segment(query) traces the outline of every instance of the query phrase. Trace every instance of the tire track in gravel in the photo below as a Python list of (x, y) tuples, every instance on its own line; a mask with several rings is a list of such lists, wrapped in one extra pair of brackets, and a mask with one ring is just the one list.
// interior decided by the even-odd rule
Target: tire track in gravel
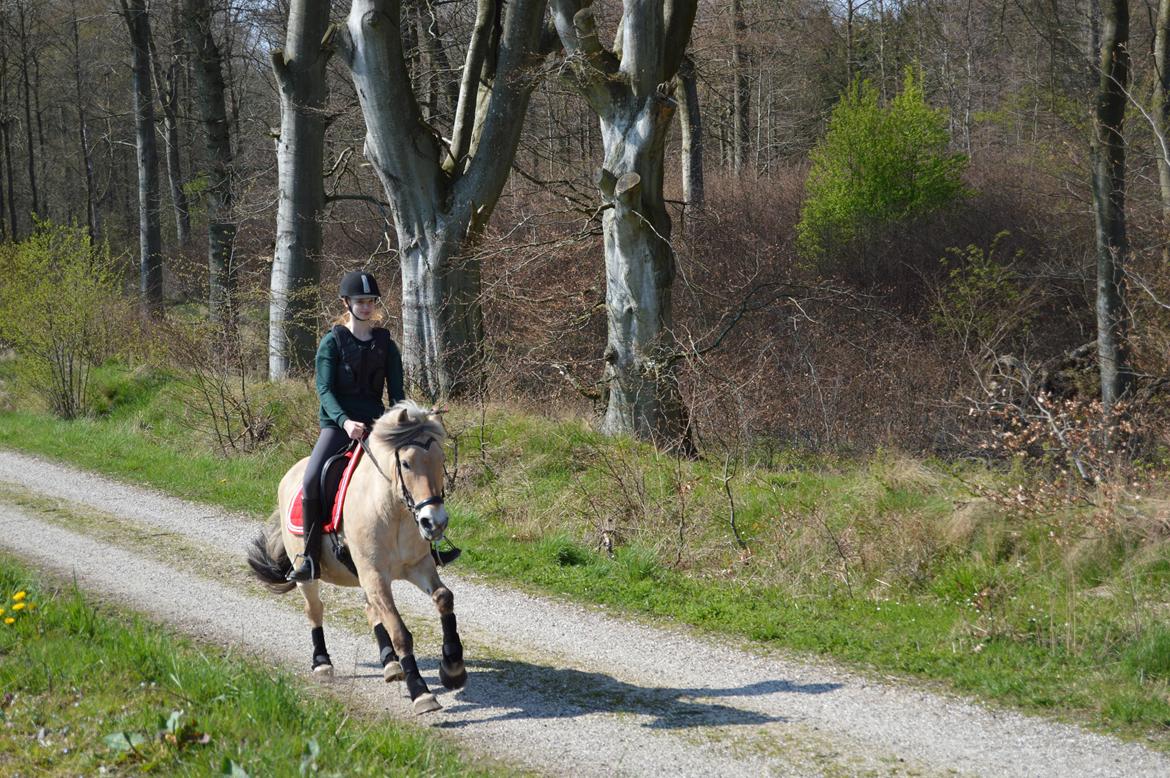
[[(797, 775), (908, 774), (1161, 776), (1170, 774), (1170, 756), (1071, 726), (870, 679), (823, 665), (758, 656), (708, 637), (617, 619), (588, 608), (522, 593), (447, 573), (468, 655), (469, 685), (464, 691), (443, 694), (437, 679), (436, 616), (428, 598), (407, 585), (394, 587), (401, 609), (416, 637), (421, 668), (445, 709), (415, 722), (444, 732), (480, 752), (545, 773), (580, 775)], [(243, 550), (262, 525), (259, 517), (235, 515), (20, 454), (0, 451), (0, 483), (8, 484), (8, 498), (0, 492), (0, 546), (39, 565), (75, 576), (79, 583), (218, 646), (225, 642), (289, 668), (305, 669), (308, 659), (307, 625), (299, 611), (299, 596), (260, 596), (244, 582)], [(329, 620), (342, 590), (330, 588), (325, 631), (338, 675), (332, 687), (361, 707), (410, 719), (408, 702), (400, 688), (382, 683), (373, 640), (365, 631)], [(206, 554), (179, 565), (150, 554), (147, 546), (108, 542), (64, 526), (60, 510), (52, 517), (33, 500), (13, 500), (11, 489), (52, 496), (77, 513), (107, 514), (145, 533), (168, 533), (224, 562), (210, 578)]]

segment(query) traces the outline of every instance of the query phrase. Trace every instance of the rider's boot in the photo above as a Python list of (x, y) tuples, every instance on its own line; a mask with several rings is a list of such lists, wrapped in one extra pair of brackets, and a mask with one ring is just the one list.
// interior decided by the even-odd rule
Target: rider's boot
[(300, 565), (288, 573), (286, 581), (302, 582), (320, 578), (320, 559), (323, 524), (321, 512), (321, 501), (317, 499), (305, 499), (302, 503), (302, 511), (305, 549), (303, 554), (297, 556), (302, 560)]

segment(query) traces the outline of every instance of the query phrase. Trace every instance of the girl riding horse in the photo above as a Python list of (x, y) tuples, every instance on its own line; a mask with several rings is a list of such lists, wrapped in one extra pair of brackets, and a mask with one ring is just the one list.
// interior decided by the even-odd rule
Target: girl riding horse
[[(317, 393), (320, 401), (319, 412), (320, 433), (304, 472), (302, 511), (304, 530), (304, 551), (296, 557), (301, 562), (288, 573), (287, 580), (296, 583), (320, 578), (320, 558), (324, 519), (320, 489), (322, 467), (333, 456), (343, 451), (353, 441), (360, 441), (367, 435), (374, 421), (384, 412), (383, 395), (388, 394), (392, 405), (405, 399), (402, 360), (399, 350), (386, 329), (379, 326), (376, 307), (381, 295), (376, 279), (365, 271), (350, 271), (341, 278), (339, 296), (347, 310), (320, 342), (315, 359)], [(460, 550), (453, 547), (433, 552), (437, 565), (447, 564), (459, 556)]]

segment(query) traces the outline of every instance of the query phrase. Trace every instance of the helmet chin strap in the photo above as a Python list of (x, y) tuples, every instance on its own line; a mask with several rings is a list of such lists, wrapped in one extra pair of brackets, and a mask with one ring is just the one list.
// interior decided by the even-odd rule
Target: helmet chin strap
[(357, 321), (364, 322), (369, 321), (369, 319), (365, 319), (358, 316), (352, 308), (348, 298), (344, 298), (347, 310), (353, 319)]

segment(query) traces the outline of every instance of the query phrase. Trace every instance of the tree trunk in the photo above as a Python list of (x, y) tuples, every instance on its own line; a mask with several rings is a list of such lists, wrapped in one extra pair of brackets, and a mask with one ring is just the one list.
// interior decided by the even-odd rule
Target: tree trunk
[(845, 39), (845, 81), (846, 85), (851, 85), (854, 77), (854, 21), (856, 9), (854, 0), (846, 0)]
[(671, 225), (663, 194), (663, 162), (666, 139), (674, 112), (674, 101), (660, 85), (670, 83), (680, 68), (697, 7), (697, 0), (676, 0), (663, 12), (662, 4), (627, 0), (619, 30), (620, 56), (600, 46), (592, 7), (577, 0), (555, 0), (554, 22), (568, 56), (568, 78), (599, 116), (605, 159), (597, 179), (606, 208), (603, 218), (606, 272), (607, 340), (603, 378), (608, 398), (602, 429), (607, 434), (631, 434), (688, 454), (694, 451), (687, 409), (682, 401), (674, 364), (682, 357), (672, 329), (672, 288), (676, 260), (670, 243)]
[(324, 113), (327, 97), (326, 66), (331, 50), (322, 42), (329, 22), (329, 0), (291, 0), (285, 47), (272, 53), (272, 63), (281, 95), (281, 129), (277, 144), (278, 180), (279, 194), (276, 245), (271, 282), (269, 318), (269, 377), (274, 380), (286, 377), (292, 366), (311, 367), (316, 348), (315, 295), (319, 281), (322, 240), (321, 222), (325, 203), (323, 173), (326, 118)]
[(679, 76), (683, 92), (683, 110), (680, 115), (683, 199), (690, 208), (696, 211), (702, 211), (705, 201), (704, 182), (702, 122), (694, 64), (688, 55), (680, 68)]
[[(37, 180), (43, 190), (48, 180), (46, 169), (46, 161), (49, 156), (46, 152), (46, 143), (43, 122), (43, 114), (40, 101), (40, 88), (42, 83), (40, 77), (40, 61), (35, 48), (31, 55), (34, 72), (34, 76), (32, 80), (32, 89), (34, 114), (36, 118), (38, 151), (38, 171)], [(43, 196), (38, 200), (39, 206), (39, 214), (45, 218), (50, 219), (54, 217), (50, 209), (50, 202), (47, 197)]]
[(431, 106), (431, 115), (432, 119), (437, 111), (453, 118), (458, 101), (458, 82), (450, 76), (452, 68), (442, 41), (442, 32), (430, 0), (415, 0), (414, 11), (418, 27), (417, 36), (423, 71), (428, 83), (427, 92), (427, 101)]
[(78, 121), (78, 139), (85, 176), (86, 194), (86, 213), (87, 231), (91, 241), (96, 245), (99, 234), (99, 221), (95, 196), (95, 182), (93, 156), (89, 139), (83, 84), (83, 76), (80, 49), (80, 25), (75, 4), (74, 3), (72, 20), (73, 26), (75, 97), (77, 101)]
[(732, 57), (732, 68), (734, 80), (733, 93), (733, 165), (735, 172), (741, 173), (747, 162), (750, 139), (750, 126), (749, 119), (751, 92), (748, 68), (748, 56), (745, 50), (743, 39), (746, 33), (746, 24), (742, 7), (742, 0), (732, 0), (732, 32), (733, 36)]
[(178, 51), (174, 52), (171, 62), (164, 72), (160, 55), (152, 38), (150, 45), (154, 86), (159, 94), (159, 100), (164, 116), (164, 135), (166, 147), (165, 160), (176, 228), (176, 238), (179, 245), (186, 246), (190, 239), (190, 211), (183, 185), (178, 116), (178, 85), (177, 81)]
[(513, 160), (533, 83), (530, 72), (539, 41), (546, 0), (515, 0), (505, 5), (495, 0), (478, 0), (477, 21), (468, 50), (449, 151), (424, 120), (408, 73), (401, 31), (402, 5), (398, 0), (354, 0), (348, 19), (348, 34), (342, 42), (366, 122), (365, 155), (379, 176), (393, 213), (401, 260), (404, 367), (415, 389), (430, 398), (458, 396), (480, 385), (483, 331), (479, 265), (471, 252), (498, 199)]
[(29, 31), (27, 24), (25, 2), (17, 3), (21, 57), (21, 72), (23, 91), (28, 176), (30, 188), (31, 210), (32, 214), (40, 214), (40, 209), (37, 181), (33, 128), (32, 105), (32, 93), (29, 75), (31, 57), (28, 44)]
[(208, 165), (208, 241), (209, 307), (212, 320), (221, 321), (228, 319), (234, 288), (233, 245), (236, 228), (233, 213), (232, 152), (226, 106), (221, 54), (212, 34), (212, 13), (208, 0), (186, 0), (184, 7), (184, 26), (194, 65), (200, 114), (205, 130)]
[(162, 305), (162, 264), (158, 159), (155, 135), (155, 121), (149, 57), (150, 26), (144, 0), (121, 0), (122, 13), (128, 27), (133, 53), (133, 73), (138, 175), (140, 253), (140, 291), (147, 309), (157, 311)]
[(1094, 122), (1092, 184), (1096, 230), (1097, 276), (1096, 304), (1098, 333), (1098, 360), (1101, 379), (1102, 400), (1107, 412), (1130, 390), (1132, 382), (1127, 340), (1128, 316), (1125, 304), (1125, 281), (1124, 270), (1129, 250), (1126, 231), (1125, 197), (1126, 185), (1124, 123), (1129, 72), (1128, 37), (1129, 20), (1127, 0), (1103, 0), (1100, 52), (1100, 70)]
[[(15, 241), (17, 232), (14, 209), (10, 207), (11, 203), (12, 188), (10, 183), (7, 190), (8, 198), (5, 197), (4, 185), (10, 164), (7, 136), (8, 94), (7, 88), (8, 80), (8, 67), (7, 48), (3, 43), (7, 36), (7, 15), (0, 9), (0, 241), (11, 237)], [(10, 228), (5, 226), (5, 221), (11, 210)]]
[(603, 219), (606, 273), (607, 333), (603, 379), (609, 395), (602, 431), (608, 434), (633, 434), (671, 448), (690, 446), (687, 422), (673, 366), (678, 350), (672, 331), (672, 289), (675, 272), (675, 258), (670, 242), (671, 224), (662, 193), (664, 146), (674, 111), (671, 102), (656, 94), (637, 105), (617, 104), (614, 111), (600, 119), (606, 160), (599, 176), (599, 187), (607, 207)]
[(1170, 138), (1166, 135), (1170, 129), (1170, 55), (1170, 0), (1159, 0), (1154, 51), (1157, 82), (1154, 92), (1154, 103), (1152, 113), (1155, 132), (1155, 147), (1159, 176), (1160, 194), (1162, 203), (1163, 237), (1162, 257), (1164, 262), (1170, 262)]

